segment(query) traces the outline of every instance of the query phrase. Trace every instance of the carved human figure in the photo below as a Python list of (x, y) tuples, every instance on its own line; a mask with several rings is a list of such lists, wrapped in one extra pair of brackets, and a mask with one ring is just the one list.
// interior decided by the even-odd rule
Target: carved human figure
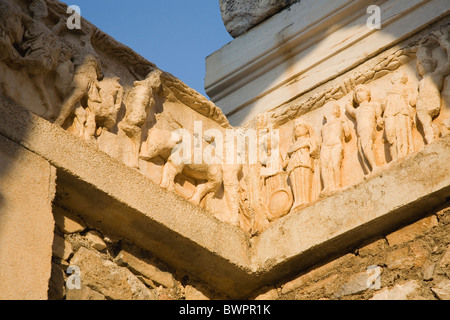
[(29, 3), (28, 7), (32, 14), (33, 14), (33, 18), (38, 19), (42, 19), (47, 17), (48, 15), (48, 10), (46, 2), (43, 0), (27, 0), (28, 4)]
[(406, 156), (414, 151), (412, 132), (414, 112), (413, 106), (416, 106), (417, 94), (408, 84), (408, 76), (404, 73), (395, 73), (391, 79), (392, 86), (390, 88), (387, 95), (384, 114), (385, 129), (385, 133), (387, 140), (390, 145), (390, 153), (393, 161)]
[[(439, 129), (433, 125), (433, 120), (440, 114), (442, 102), (441, 97), (441, 92), (443, 88), (445, 79), (450, 73), (450, 43), (448, 29), (443, 32), (435, 32), (427, 41), (420, 44), (417, 54), (417, 71), (422, 78), (419, 83), (419, 94), (416, 106), (418, 120), (421, 124), (423, 129), (425, 141), (428, 144), (433, 142), (439, 133)], [(439, 63), (433, 56), (432, 51), (436, 46), (440, 46), (446, 53), (446, 61)]]
[[(226, 215), (221, 217), (220, 220), (227, 222), (233, 225), (240, 225), (244, 229), (249, 229), (249, 213), (242, 197), (242, 186), (239, 178), (242, 173), (243, 175), (243, 163), (236, 158), (234, 161), (223, 161), (222, 167), (223, 173), (223, 177), (224, 193), (229, 210)], [(246, 137), (244, 131), (236, 130), (235, 134), (227, 135), (227, 142), (226, 144), (227, 148), (233, 146), (232, 152), (234, 160), (234, 155), (239, 156), (241, 151), (238, 147), (246, 144), (245, 143)], [(207, 137), (206, 141), (212, 141), (211, 137)], [(232, 145), (228, 139), (232, 139)]]
[(88, 96), (89, 93), (96, 89), (95, 84), (96, 86), (97, 81), (102, 80), (103, 76), (99, 61), (92, 55), (88, 55), (84, 58), (84, 62), (76, 70), (74, 75), (71, 93), (65, 100), (61, 108), (59, 115), (54, 122), (55, 125), (62, 126), (73, 111), (75, 107), (83, 98)]
[(356, 127), (358, 151), (363, 162), (363, 166), (367, 171), (365, 172), (375, 172), (378, 168), (374, 151), (374, 144), (376, 136), (377, 127), (381, 129), (383, 128), (382, 108), (381, 103), (372, 100), (371, 89), (365, 85), (358, 85), (354, 90), (353, 102), (346, 106), (347, 113), (356, 120)]
[(104, 129), (109, 130), (116, 124), (118, 113), (122, 104), (123, 94), (124, 90), (120, 84), (120, 80), (117, 76), (112, 78), (107, 78), (94, 84), (93, 90), (94, 94), (88, 94), (88, 112), (86, 120), (85, 140), (95, 140), (95, 135), (99, 136)]
[(7, 63), (9, 67), (16, 68), (20, 68), (22, 64), (21, 63), (22, 58), (15, 48), (19, 46), (22, 43), (25, 30), (24, 25), (22, 20), (25, 16), (18, 7), (6, 1), (0, 1), (0, 61), (3, 61)]
[(153, 95), (154, 91), (158, 90), (161, 86), (161, 76), (162, 74), (160, 70), (154, 70), (143, 81), (135, 81), (132, 89), (128, 94), (125, 101), (127, 109), (125, 117), (123, 121), (120, 125), (120, 128), (131, 135), (141, 131), (141, 128), (147, 118), (149, 109), (154, 105), (155, 101)]
[(162, 73), (160, 70), (153, 70), (143, 81), (135, 81), (133, 87), (125, 99), (126, 111), (125, 118), (118, 124), (119, 128), (132, 140), (132, 154), (129, 158), (129, 165), (135, 167), (139, 167), (138, 160), (140, 155), (143, 158), (147, 157), (145, 149), (141, 155), (140, 154), (142, 141), (142, 127), (147, 119), (148, 118), (149, 110), (155, 105), (154, 92), (160, 89), (162, 85), (161, 79)]
[(314, 200), (314, 175), (316, 168), (316, 162), (318, 161), (320, 152), (319, 146), (312, 127), (301, 119), (297, 119), (294, 124), (294, 131), (295, 141), (288, 151), (287, 156), (287, 166), (286, 170), (289, 175), (294, 197), (293, 211), (294, 210)]
[(284, 170), (283, 165), (284, 161), (280, 152), (280, 141), (278, 132), (269, 122), (267, 114), (264, 114), (257, 117), (259, 152), (259, 162), (261, 166), (260, 174), (261, 178), (260, 184), (262, 199), (262, 206), (266, 208), (268, 221), (273, 221), (289, 213), (292, 205), (292, 193), (287, 183), (287, 174)]
[(39, 94), (46, 111), (43, 117), (47, 119), (52, 120), (56, 117), (57, 109), (50, 100), (45, 83), (45, 78), (47, 74), (56, 69), (59, 59), (61, 51), (61, 43), (58, 36), (47, 27), (44, 22), (44, 18), (48, 17), (48, 12), (46, 2), (41, 0), (35, 0), (30, 2), (29, 9), (32, 13), (33, 19), (23, 19), (25, 26), (24, 40), (20, 45), (20, 49), (25, 53), (22, 62), (24, 68), (33, 80), (34, 85)]
[(267, 114), (257, 116), (258, 126), (258, 133), (259, 161), (262, 166), (261, 175), (263, 178), (265, 180), (278, 174), (279, 173), (284, 171), (282, 166), (283, 162), (281, 156), (279, 152), (279, 143), (280, 145), (279, 137), (273, 127), (269, 123), (267, 116)]
[(324, 187), (323, 192), (326, 193), (334, 191), (342, 187), (342, 166), (344, 155), (344, 142), (351, 140), (351, 132), (347, 121), (341, 117), (341, 110), (339, 105), (336, 101), (332, 100), (323, 107), (325, 111), (324, 118), (326, 121), (322, 129), (322, 143), (320, 157), (322, 182)]
[(69, 43), (62, 41), (61, 52), (59, 58), (58, 64), (55, 71), (56, 73), (56, 77), (55, 86), (61, 100), (65, 101), (64, 100), (70, 93), (71, 88), (74, 75), (75, 68), (74, 64), (71, 60), (72, 56), (72, 49)]

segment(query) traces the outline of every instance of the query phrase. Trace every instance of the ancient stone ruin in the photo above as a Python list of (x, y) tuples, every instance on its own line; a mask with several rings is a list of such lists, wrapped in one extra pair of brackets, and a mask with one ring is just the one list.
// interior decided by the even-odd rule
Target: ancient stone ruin
[[(446, 0), (383, 0), (371, 11), (371, 1), (325, 0), (278, 1), (219, 1), (225, 25), (235, 40), (207, 58), (205, 87), (211, 101), (83, 19), (81, 29), (67, 29), (67, 6), (56, 0), (0, 0), (0, 299), (111, 300), (179, 300), (224, 299), (291, 300), (340, 299), (363, 300), (450, 299), (450, 2)], [(380, 28), (369, 23), (379, 13)]]

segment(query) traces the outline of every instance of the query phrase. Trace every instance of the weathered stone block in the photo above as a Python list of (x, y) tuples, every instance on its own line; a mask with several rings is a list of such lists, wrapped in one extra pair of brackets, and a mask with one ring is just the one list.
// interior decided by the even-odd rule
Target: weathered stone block
[(401, 285), (397, 285), (391, 289), (387, 288), (384, 289), (374, 295), (371, 300), (405, 300), (414, 299), (414, 296), (419, 293), (420, 285), (417, 281), (410, 281)]
[(447, 250), (444, 254), (441, 260), (439, 265), (442, 269), (447, 268), (450, 266), (450, 245)]
[(356, 274), (352, 275), (340, 288), (337, 292), (335, 296), (338, 298), (349, 295), (360, 293), (366, 291), (374, 285), (372, 281), (373, 274), (377, 277), (381, 276), (383, 270), (380, 266), (373, 270), (377, 273), (367, 272), (363, 272)]
[(414, 260), (414, 259), (410, 253), (410, 249), (409, 247), (405, 247), (405, 248), (398, 249), (391, 252), (387, 255), (386, 259), (386, 263), (389, 269), (393, 270), (398, 269), (407, 269), (412, 268)]
[(259, 294), (255, 299), (255, 300), (260, 301), (275, 300), (279, 299), (278, 290), (275, 288), (263, 288), (266, 290), (260, 290), (265, 293), (263, 293)]
[(430, 251), (427, 247), (425, 243), (421, 241), (418, 241), (413, 243), (408, 247), (410, 247), (413, 258), (413, 266), (417, 268), (419, 268), (423, 266), (428, 260), (429, 262), (430, 255)]
[(86, 229), (86, 225), (79, 218), (67, 211), (59, 207), (54, 205), (53, 210), (55, 221), (57, 228), (62, 232), (66, 234), (80, 233)]
[(104, 295), (107, 299), (118, 300), (156, 300), (155, 295), (126, 268), (120, 267), (108, 260), (103, 259), (98, 253), (89, 250), (83, 247), (81, 247), (71, 260), (71, 264), (79, 267), (81, 272), (81, 280), (82, 284)]
[(95, 249), (101, 252), (102, 251), (107, 247), (102, 237), (98, 232), (94, 231), (90, 231), (86, 234), (86, 238), (91, 246)]
[(55, 235), (53, 243), (53, 256), (62, 260), (67, 261), (70, 257), (73, 252), (73, 249), (71, 244), (62, 237), (56, 234)]
[(411, 241), (420, 236), (424, 234), (430, 230), (434, 227), (438, 226), (438, 222), (437, 217), (434, 215), (425, 218), (421, 220), (403, 228), (390, 234), (386, 236), (388, 242), (391, 246), (400, 245), (407, 242)]
[(433, 280), (434, 273), (436, 266), (436, 264), (432, 262), (428, 261), (429, 262), (426, 262), (422, 269), (422, 276), (424, 281), (429, 281)]
[(286, 7), (301, 0), (220, 0), (220, 7), (224, 24), (230, 35), (236, 38), (243, 34), (261, 22), (280, 11)]
[(97, 301), (106, 300), (105, 296), (102, 294), (98, 292), (93, 290), (87, 286), (82, 284), (81, 289), (66, 290), (66, 300), (71, 301)]
[(161, 270), (155, 266), (146, 258), (138, 257), (132, 253), (131, 253), (126, 250), (122, 250), (119, 254), (115, 259), (115, 260), (120, 266), (124, 266), (130, 269), (134, 273), (142, 276), (145, 278), (150, 280), (156, 284), (161, 285), (167, 288), (174, 288), (174, 279), (171, 273), (167, 272)]
[[(339, 278), (339, 274), (335, 274), (323, 279), (318, 281), (298, 291), (297, 295), (295, 296), (299, 297), (303, 295), (309, 295), (313, 293), (315, 293), (323, 289), (327, 291), (333, 291), (335, 288), (337, 279)], [(331, 287), (332, 289), (329, 288)]]
[(393, 270), (398, 269), (409, 269), (414, 267), (419, 268), (423, 266), (429, 258), (430, 254), (423, 243), (417, 242), (418, 243), (413, 243), (409, 246), (395, 250), (389, 253), (386, 258), (386, 263), (389, 269)]
[(441, 300), (450, 300), (450, 280), (446, 279), (439, 283), (436, 287), (432, 288), (433, 293)]

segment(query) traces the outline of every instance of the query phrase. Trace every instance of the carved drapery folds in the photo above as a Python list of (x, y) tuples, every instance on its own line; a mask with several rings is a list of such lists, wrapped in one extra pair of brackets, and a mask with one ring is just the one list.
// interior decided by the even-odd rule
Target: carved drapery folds
[(289, 149), (287, 153), (287, 163), (286, 170), (289, 176), (295, 201), (293, 205), (293, 210), (296, 210), (317, 199), (320, 191), (320, 173), (319, 158), (320, 152), (318, 139), (315, 135), (314, 130), (310, 125), (301, 119), (297, 119), (294, 123), (294, 132), (295, 142)]
[[(231, 149), (232, 153), (246, 153), (245, 162), (211, 163), (197, 156), (207, 154), (217, 157), (231, 150), (221, 148), (228, 130), (234, 130), (218, 107), (171, 75), (161, 71), (152, 64), (106, 35), (83, 19), (83, 30), (65, 29), (66, 6), (56, 0), (0, 0), (0, 94), (8, 96), (31, 111), (87, 141), (94, 146), (141, 172), (157, 184), (206, 209), (211, 215), (254, 234), (262, 231), (272, 222), (354, 184), (374, 176), (385, 168), (450, 132), (450, 26), (441, 26), (401, 47), (393, 48), (352, 71), (285, 105), (260, 115), (237, 136), (246, 148)], [(175, 153), (181, 141), (190, 141), (190, 147), (178, 154), (193, 160), (179, 162)], [(253, 148), (258, 154), (255, 162), (249, 161)], [(182, 133), (175, 140), (174, 132)], [(254, 136), (244, 130), (254, 130)]]
[[(426, 143), (432, 143), (440, 134), (440, 130), (433, 124), (433, 120), (440, 116), (442, 103), (441, 92), (443, 88), (445, 79), (450, 73), (450, 40), (449, 27), (434, 33), (420, 44), (417, 53), (417, 70), (420, 77), (418, 98), (416, 107), (417, 111), (417, 118), (422, 126)], [(439, 58), (433, 58), (433, 51), (436, 47), (441, 48), (444, 55)]]

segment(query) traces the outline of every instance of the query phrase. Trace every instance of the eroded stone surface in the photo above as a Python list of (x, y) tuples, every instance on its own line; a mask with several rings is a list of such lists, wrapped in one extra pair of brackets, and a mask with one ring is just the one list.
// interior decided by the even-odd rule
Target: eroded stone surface
[(67, 290), (66, 296), (66, 300), (69, 301), (99, 301), (106, 300), (105, 296), (102, 294), (98, 292), (93, 290), (87, 286), (82, 284), (81, 289)]
[(440, 267), (444, 269), (444, 268), (448, 268), (450, 265), (450, 244), (449, 246), (442, 258), (439, 265), (440, 265)]
[(66, 234), (72, 234), (81, 232), (86, 229), (86, 225), (81, 220), (81, 219), (61, 208), (57, 206), (53, 206), (53, 211), (57, 228), (62, 232)]
[(386, 236), (387, 239), (390, 245), (400, 245), (406, 242), (413, 240), (413, 239), (434, 227), (438, 225), (437, 217), (434, 215), (423, 219), (397, 231)]
[(99, 232), (94, 231), (90, 231), (86, 234), (86, 238), (91, 246), (95, 249), (99, 251), (103, 251), (107, 247), (102, 237)]
[(226, 28), (232, 37), (238, 37), (266, 19), (280, 11), (286, 7), (301, 0), (220, 0), (220, 5), (222, 16), (222, 18)]
[(102, 258), (99, 254), (82, 247), (81, 247), (71, 260), (71, 264), (79, 267), (81, 271), (81, 278), (82, 284), (105, 296), (106, 298), (116, 300), (152, 300), (156, 299), (155, 295), (127, 269), (119, 267), (111, 262)]
[(139, 255), (138, 250), (133, 250), (128, 246), (127, 249), (121, 251), (115, 260), (120, 266), (126, 266), (136, 274), (140, 275), (149, 280), (155, 283), (155, 285), (162, 285), (167, 288), (173, 288), (175, 284), (174, 279), (171, 273), (167, 272), (161, 270), (157, 267), (147, 258), (143, 257)]
[(401, 285), (397, 285), (391, 289), (387, 288), (382, 290), (374, 295), (371, 300), (414, 300), (420, 288), (420, 284), (416, 281), (411, 281)]
[(440, 300), (450, 300), (450, 280), (447, 279), (440, 282), (436, 287), (432, 288), (432, 290), (437, 296)]
[(56, 173), (47, 161), (19, 146), (0, 135), (0, 274), (0, 299), (43, 300), (48, 299), (48, 288), (52, 267), (51, 263), (54, 225), (51, 204), (54, 198)]
[(199, 290), (194, 287), (190, 285), (187, 285), (185, 288), (185, 294), (186, 300), (210, 300), (206, 295)]
[(53, 256), (62, 260), (63, 260), (67, 261), (70, 257), (73, 252), (72, 245), (66, 240), (62, 237), (56, 234), (55, 235), (53, 243)]
[(373, 272), (366, 271), (352, 275), (339, 289), (336, 294), (337, 298), (344, 296), (355, 294), (359, 293), (372, 288), (372, 289), (376, 286), (375, 282), (379, 280), (382, 274), (383, 270), (382, 268), (377, 266), (377, 267), (372, 268)]

